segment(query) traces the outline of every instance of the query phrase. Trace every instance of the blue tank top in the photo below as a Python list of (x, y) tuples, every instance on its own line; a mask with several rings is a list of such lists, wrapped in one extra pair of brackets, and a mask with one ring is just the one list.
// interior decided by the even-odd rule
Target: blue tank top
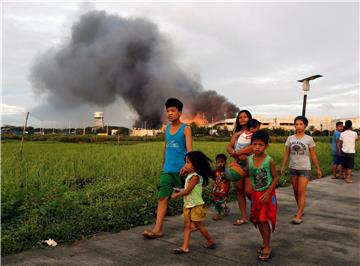
[(170, 133), (170, 125), (167, 125), (165, 133), (166, 137), (166, 141), (165, 160), (163, 168), (163, 173), (179, 173), (184, 164), (184, 160), (187, 152), (186, 147), (186, 142), (184, 132), (186, 125), (182, 124), (176, 133), (172, 135)]

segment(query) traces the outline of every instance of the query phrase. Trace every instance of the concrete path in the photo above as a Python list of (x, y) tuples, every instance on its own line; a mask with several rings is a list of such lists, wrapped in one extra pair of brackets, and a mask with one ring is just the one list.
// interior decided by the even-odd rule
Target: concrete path
[(165, 224), (165, 235), (161, 239), (151, 240), (145, 240), (141, 235), (142, 231), (150, 226), (142, 226), (115, 234), (102, 233), (88, 240), (79, 241), (71, 245), (41, 250), (32, 250), (2, 257), (2, 265), (129, 265), (274, 265), (360, 265), (360, 199), (359, 195), (360, 177), (360, 172), (355, 172), (352, 184), (348, 184), (341, 180), (334, 180), (329, 177), (309, 182), (304, 220), (301, 225), (291, 225), (291, 220), (295, 211), (295, 202), (291, 187), (277, 189), (277, 193), (279, 205), (278, 218), (278, 225), (272, 239), (273, 256), (270, 262), (259, 262), (255, 249), (261, 245), (261, 236), (251, 223), (240, 226), (233, 226), (231, 222), (236, 219), (239, 212), (235, 202), (231, 203), (232, 214), (224, 220), (215, 222), (211, 220), (212, 210), (207, 218), (206, 225), (209, 231), (215, 238), (218, 245), (216, 250), (207, 250), (202, 247), (203, 239), (198, 232), (193, 233), (191, 239), (191, 252), (186, 255), (173, 255), (171, 250), (182, 243), (183, 221), (181, 216), (167, 217)]

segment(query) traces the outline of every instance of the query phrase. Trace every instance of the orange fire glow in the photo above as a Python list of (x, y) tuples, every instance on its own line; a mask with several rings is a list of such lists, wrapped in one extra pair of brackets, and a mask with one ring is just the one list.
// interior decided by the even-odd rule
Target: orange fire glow
[(198, 126), (203, 126), (209, 124), (209, 122), (202, 113), (198, 113), (193, 117), (189, 116), (191, 115), (183, 114), (181, 117), (181, 121), (184, 123), (189, 124), (194, 123)]

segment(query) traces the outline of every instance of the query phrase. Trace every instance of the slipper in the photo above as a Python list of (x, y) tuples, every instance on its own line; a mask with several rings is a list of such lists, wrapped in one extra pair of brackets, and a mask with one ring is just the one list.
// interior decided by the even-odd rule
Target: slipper
[(240, 219), (236, 220), (233, 224), (233, 225), (238, 226), (245, 224), (249, 221), (244, 219), (243, 219)]
[(271, 252), (267, 253), (261, 253), (258, 257), (259, 260), (262, 261), (268, 261), (271, 257)]
[(215, 221), (221, 220), (223, 217), (219, 214), (215, 214), (212, 219)]
[(345, 181), (348, 183), (352, 183), (353, 182), (352, 179), (346, 179)]
[(302, 220), (298, 218), (294, 217), (292, 220), (293, 225), (294, 224), (298, 224), (297, 225), (302, 223)]
[(174, 254), (185, 254), (189, 253), (189, 250), (183, 250), (180, 246), (179, 248), (175, 248), (173, 251)]
[(216, 248), (216, 244), (214, 242), (212, 243), (207, 243), (207, 242), (203, 244), (203, 247), (209, 249), (215, 249)]
[(151, 231), (146, 230), (143, 232), (143, 236), (147, 239), (153, 239), (160, 238), (164, 235), (162, 234), (155, 234), (155, 233)]

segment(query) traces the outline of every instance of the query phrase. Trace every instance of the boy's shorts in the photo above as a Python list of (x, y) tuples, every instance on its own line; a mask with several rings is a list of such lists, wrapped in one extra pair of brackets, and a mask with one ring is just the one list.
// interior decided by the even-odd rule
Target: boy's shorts
[(192, 221), (199, 222), (204, 220), (206, 216), (207, 210), (205, 204), (204, 204), (189, 208), (183, 208), (184, 221), (185, 220), (186, 222), (189, 218)]
[(165, 173), (163, 172), (160, 177), (160, 184), (158, 188), (158, 197), (159, 199), (163, 198), (167, 198), (171, 196), (174, 190), (173, 189), (174, 187), (178, 187), (181, 188), (182, 186), (181, 178), (179, 173)]
[(291, 178), (292, 177), (298, 177), (302, 176), (308, 178), (306, 179), (310, 179), (311, 175), (311, 170), (299, 170), (290, 168), (289, 170)]
[(276, 195), (274, 190), (270, 193), (270, 197), (268, 203), (262, 203), (261, 200), (262, 195), (268, 191), (266, 190), (262, 191), (258, 191), (252, 190), (251, 195), (251, 203), (250, 220), (256, 227), (258, 226), (260, 222), (269, 222), (271, 223), (272, 231), (275, 231), (277, 212), (277, 200)]
[(346, 169), (353, 169), (354, 165), (354, 161), (355, 155), (354, 153), (343, 153), (343, 168)]
[(333, 154), (333, 164), (336, 165), (342, 165), (343, 163), (343, 156), (339, 156), (338, 154)]

